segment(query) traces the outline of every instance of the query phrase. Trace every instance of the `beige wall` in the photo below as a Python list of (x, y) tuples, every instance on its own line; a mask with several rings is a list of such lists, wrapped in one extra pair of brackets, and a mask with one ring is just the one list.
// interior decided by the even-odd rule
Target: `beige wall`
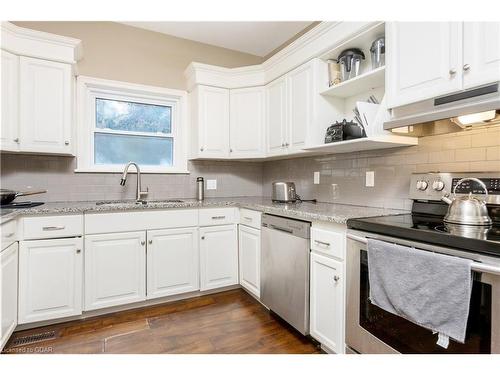
[(263, 58), (256, 56), (175, 37), (112, 22), (14, 22), (18, 26), (81, 39), (83, 44), (83, 58), (78, 64), (78, 74), (102, 78), (180, 89), (185, 89), (185, 81), (183, 73), (188, 64), (194, 61), (228, 67), (237, 67), (262, 63)]

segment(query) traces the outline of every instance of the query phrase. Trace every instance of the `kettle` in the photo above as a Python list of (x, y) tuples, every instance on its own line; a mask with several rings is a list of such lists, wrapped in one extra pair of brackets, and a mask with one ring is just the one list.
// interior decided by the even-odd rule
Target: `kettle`
[(485, 190), (486, 198), (488, 197), (488, 191), (486, 185), (480, 180), (476, 178), (463, 178), (458, 181), (453, 190), (453, 199), (449, 199), (449, 194), (444, 195), (441, 199), (446, 203), (449, 204), (448, 211), (444, 219), (446, 223), (471, 225), (486, 226), (491, 225), (492, 221), (488, 214), (488, 211), (485, 200), (481, 200), (473, 196), (471, 191), (468, 196), (456, 197), (456, 190), (459, 185), (466, 181), (473, 181), (477, 183)]

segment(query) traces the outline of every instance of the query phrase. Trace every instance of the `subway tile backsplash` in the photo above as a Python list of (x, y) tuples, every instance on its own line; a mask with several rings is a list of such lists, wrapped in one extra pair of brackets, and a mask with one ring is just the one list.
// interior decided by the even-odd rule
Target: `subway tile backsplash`
[[(267, 196), (271, 195), (271, 182), (278, 180), (295, 181), (299, 195), (304, 199), (316, 198), (320, 201), (400, 209), (411, 209), (411, 202), (408, 197), (410, 173), (439, 171), (446, 172), (461, 172), (500, 171), (500, 126), (491, 126), (468, 131), (420, 138), (418, 147), (400, 148), (345, 154), (340, 154), (266, 162), (263, 169), (263, 194)], [(366, 171), (375, 171), (375, 187), (365, 187), (365, 179)], [(320, 185), (313, 184), (313, 171), (320, 171)]]
[[(206, 179), (217, 178), (217, 190), (206, 190), (206, 197), (271, 196), (271, 183), (280, 179), (296, 182), (298, 192), (304, 199), (315, 198), (321, 201), (389, 208), (409, 209), (411, 203), (408, 198), (410, 174), (416, 172), (444, 171), (458, 172), (481, 171), (500, 171), (500, 125), (468, 131), (420, 138), (418, 146), (345, 154), (325, 155), (264, 162), (200, 161), (189, 162), (190, 174), (163, 175), (159, 174), (143, 174), (143, 187), (149, 187), (149, 199), (194, 198), (196, 190), (196, 177), (202, 176)], [(48, 189), (48, 194), (33, 197), (34, 200), (53, 201), (104, 200), (131, 199), (135, 197), (135, 174), (131, 174), (125, 187), (119, 186), (120, 174), (74, 173), (76, 159), (67, 157), (1, 154), (1, 187), (19, 190), (34, 189)], [(365, 187), (365, 171), (375, 171), (375, 187)], [(313, 171), (320, 171), (320, 184), (313, 185)]]

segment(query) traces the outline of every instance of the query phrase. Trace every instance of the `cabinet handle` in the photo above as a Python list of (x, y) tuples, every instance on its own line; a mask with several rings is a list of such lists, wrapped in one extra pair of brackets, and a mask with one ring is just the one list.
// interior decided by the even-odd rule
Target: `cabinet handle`
[(148, 242), (148, 244), (150, 244), (151, 245), (153, 241), (152, 240), (151, 238)]
[(449, 75), (452, 76), (456, 74), (457, 73), (456, 69), (452, 68), (449, 70)]
[(82, 253), (81, 252), (81, 249), (77, 249), (76, 252), (78, 254)]
[(248, 221), (252, 221), (252, 218), (248, 217), (244, 217), (244, 219)]
[(15, 233), (16, 232), (12, 232), (3, 236), (6, 238), (8, 238), (12, 237)]
[(67, 139), (64, 143), (65, 145), (69, 145), (70, 143)]
[(65, 229), (65, 226), (48, 226), (41, 228), (45, 231), (48, 231), (61, 230)]
[(212, 216), (212, 219), (215, 220), (225, 219), (225, 216)]
[(205, 236), (202, 236), (201, 239), (204, 240), (205, 238)]
[(322, 245), (325, 246), (330, 247), (330, 243), (317, 240), (314, 240), (316, 244), (317, 243), (318, 245)]
[(19, 138), (15, 138), (12, 140), (16, 143), (19, 143)]
[(470, 64), (464, 64), (463, 66), (463, 70), (466, 71), (470, 70), (471, 67)]
[(340, 280), (340, 277), (336, 275), (334, 277), (334, 281), (337, 282)]
[(143, 240), (139, 243), (143, 246), (144, 246), (146, 242)]

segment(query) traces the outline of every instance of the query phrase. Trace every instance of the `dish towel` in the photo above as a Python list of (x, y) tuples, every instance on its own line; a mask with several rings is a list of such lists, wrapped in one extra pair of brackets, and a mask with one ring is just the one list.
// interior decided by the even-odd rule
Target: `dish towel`
[(447, 349), (450, 338), (463, 344), (465, 338), (472, 284), (471, 260), (431, 252), (394, 244), (378, 240), (368, 239), (367, 243), (370, 292), (370, 302), (383, 309), (439, 334), (437, 344)]

